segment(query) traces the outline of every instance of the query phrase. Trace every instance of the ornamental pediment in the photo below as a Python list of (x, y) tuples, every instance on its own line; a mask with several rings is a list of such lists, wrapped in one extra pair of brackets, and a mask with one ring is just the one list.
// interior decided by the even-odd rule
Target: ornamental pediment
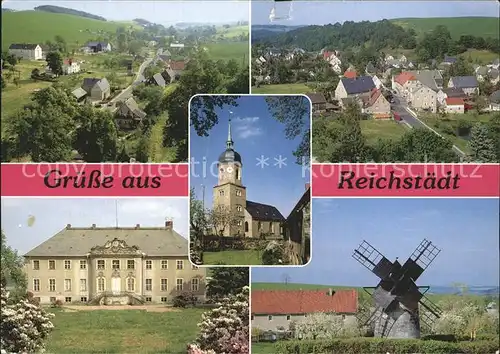
[(95, 246), (91, 248), (90, 253), (93, 255), (141, 255), (140, 248), (134, 245), (130, 246), (123, 240), (119, 240), (117, 237), (112, 240), (107, 242), (101, 246)]

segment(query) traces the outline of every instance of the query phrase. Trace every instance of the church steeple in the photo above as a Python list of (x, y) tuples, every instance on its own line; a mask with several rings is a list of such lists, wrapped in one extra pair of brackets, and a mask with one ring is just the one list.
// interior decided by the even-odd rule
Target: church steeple
[(231, 118), (229, 118), (228, 129), (228, 135), (226, 143), (226, 149), (228, 150), (232, 150), (233, 148), (233, 143), (234, 143), (232, 139), (231, 132)]

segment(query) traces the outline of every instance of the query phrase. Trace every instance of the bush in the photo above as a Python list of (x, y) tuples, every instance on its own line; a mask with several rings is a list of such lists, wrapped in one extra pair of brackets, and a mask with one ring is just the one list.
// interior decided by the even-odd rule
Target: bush
[(174, 297), (173, 302), (173, 306), (175, 307), (184, 308), (190, 306), (195, 306), (197, 302), (197, 297), (190, 293), (186, 292), (183, 293), (178, 295)]
[[(199, 325), (201, 329), (195, 345), (188, 346), (188, 354), (203, 354), (207, 353), (228, 354), (249, 354), (249, 288), (246, 286), (240, 294), (227, 297), (220, 303), (218, 307), (202, 315), (202, 321)], [(203, 352), (196, 352), (199, 348)]]
[(1, 301), (0, 308), (1, 312), (0, 321), (0, 330), (1, 334), (0, 347), (1, 350), (9, 353), (35, 353), (44, 351), (44, 341), (54, 327), (50, 320), (53, 316), (53, 314), (46, 313), (43, 309), (27, 300), (22, 300), (15, 304), (11, 305), (7, 304), (9, 295), (2, 285), (1, 290)]
[(63, 306), (63, 304), (62, 300), (58, 299), (54, 300), (56, 301), (51, 302), (51, 307), (55, 308), (59, 308)]
[(263, 265), (272, 265), (287, 264), (285, 259), (285, 254), (283, 246), (279, 242), (275, 241), (270, 241), (264, 250), (261, 257)]
[(286, 341), (276, 343), (274, 352), (278, 354), (307, 354), (314, 353), (349, 354), (375, 354), (398, 353), (427, 353), (454, 354), (458, 353), (467, 354), (481, 354), (494, 353), (499, 347), (499, 340), (490, 341), (460, 342), (446, 342), (429, 340), (411, 339), (361, 338), (344, 338), (346, 339), (318, 340)]
[(329, 314), (320, 313), (316, 313), (308, 316), (294, 325), (294, 337), (302, 339), (325, 339), (334, 337), (359, 335), (359, 331), (354, 323), (353, 325), (347, 325), (344, 321), (341, 316), (333, 316)]

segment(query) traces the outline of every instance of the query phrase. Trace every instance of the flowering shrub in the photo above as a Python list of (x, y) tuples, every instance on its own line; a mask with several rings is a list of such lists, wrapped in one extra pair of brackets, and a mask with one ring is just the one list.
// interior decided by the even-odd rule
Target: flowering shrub
[(9, 296), (8, 292), (1, 286), (1, 318), (0, 325), (1, 337), (0, 348), (4, 351), (12, 353), (38, 353), (44, 351), (44, 340), (53, 328), (53, 324), (50, 320), (54, 314), (47, 313), (41, 308), (28, 300), (24, 300), (12, 305), (7, 304)]
[(322, 313), (314, 313), (295, 323), (294, 334), (295, 338), (306, 339), (330, 339), (333, 337), (350, 336), (348, 337), (359, 336), (359, 331), (355, 322), (347, 322), (343, 320), (341, 316), (333, 315)]
[(202, 317), (202, 321), (199, 325), (201, 330), (195, 345), (188, 346), (188, 354), (249, 354), (249, 289), (246, 285), (240, 294), (228, 296), (220, 302), (218, 307), (206, 312)]
[(261, 257), (263, 265), (273, 265), (286, 264), (288, 263), (285, 256), (285, 251), (283, 245), (276, 241), (270, 241), (267, 245), (263, 252)]

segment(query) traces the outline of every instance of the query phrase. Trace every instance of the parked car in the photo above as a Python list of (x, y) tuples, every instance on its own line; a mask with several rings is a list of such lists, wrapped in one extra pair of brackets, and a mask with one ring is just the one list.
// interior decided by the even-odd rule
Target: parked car
[(400, 115), (396, 112), (393, 112), (393, 114), (394, 120), (399, 122), (403, 120), (402, 119)]

